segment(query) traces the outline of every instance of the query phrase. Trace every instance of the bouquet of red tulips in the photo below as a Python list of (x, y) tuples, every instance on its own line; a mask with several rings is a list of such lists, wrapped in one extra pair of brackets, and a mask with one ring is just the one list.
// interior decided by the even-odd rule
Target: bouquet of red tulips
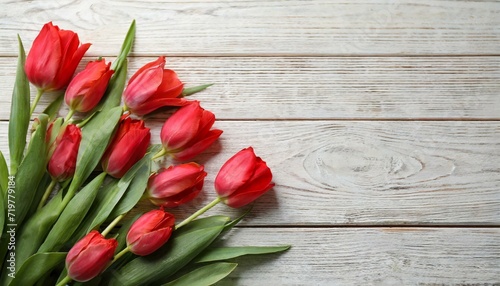
[[(211, 285), (227, 276), (238, 265), (230, 260), (241, 255), (281, 252), (290, 246), (260, 247), (223, 247), (214, 243), (220, 235), (235, 226), (245, 215), (233, 219), (222, 215), (197, 217), (221, 202), (232, 208), (240, 208), (248, 205), (273, 187), (271, 171), (263, 160), (255, 154), (252, 147), (245, 148), (230, 158), (221, 168), (215, 179), (216, 199), (179, 223), (167, 209), (191, 202), (202, 191), (206, 174), (203, 166), (193, 161), (222, 135), (222, 130), (212, 129), (216, 115), (201, 107), (198, 101), (185, 99), (190, 95), (206, 89), (210, 84), (186, 88), (173, 70), (165, 69), (165, 57), (160, 57), (137, 70), (127, 82), (127, 57), (132, 47), (135, 35), (135, 21), (126, 36), (119, 55), (112, 64), (102, 57), (91, 61), (79, 72), (73, 76), (90, 44), (81, 44), (76, 32), (60, 29), (51, 23), (46, 23), (34, 41), (27, 57), (20, 39), (18, 64), (13, 92), (9, 128), (9, 165), (0, 151), (0, 254), (2, 262), (0, 285), (171, 285)], [(165, 107), (176, 109), (166, 120), (161, 130), (161, 144), (151, 145), (151, 133), (142, 117)], [(59, 95), (35, 118), (31, 119), (37, 103), (44, 93), (61, 91)], [(151, 201), (153, 210), (141, 214), (133, 209), (141, 200)], [(63, 102), (70, 108), (64, 118), (57, 116)], [(30, 104), (30, 82), (37, 90), (35, 99)], [(167, 155), (175, 165), (163, 167)]]

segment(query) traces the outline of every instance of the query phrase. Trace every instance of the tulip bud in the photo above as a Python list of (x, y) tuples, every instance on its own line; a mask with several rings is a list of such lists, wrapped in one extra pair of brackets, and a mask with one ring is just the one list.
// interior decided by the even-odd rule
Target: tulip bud
[(261, 158), (256, 156), (252, 147), (250, 147), (240, 151), (232, 157), (223, 165), (215, 179), (215, 188), (218, 195), (223, 202), (230, 207), (237, 208), (244, 206), (252, 202), (273, 187), (271, 170), (267, 166), (265, 162)]
[(58, 26), (54, 26), (51, 22), (45, 24), (33, 43), (28, 55), (26, 59), (25, 70), (28, 80), (40, 89), (45, 91), (60, 90), (67, 86), (79, 63), (83, 56), (90, 46), (89, 42), (81, 45), (77, 34), (69, 30), (60, 30)]
[(158, 249), (167, 242), (174, 229), (175, 223), (174, 215), (171, 214), (162, 210), (152, 210), (143, 215), (132, 224), (126, 238), (127, 244), (131, 252), (137, 255), (142, 256), (149, 255)]
[(215, 115), (211, 112), (204, 109), (200, 106), (198, 101), (194, 101), (176, 111), (172, 116), (167, 119), (162, 128), (160, 136), (163, 146), (168, 154), (180, 161), (188, 160), (194, 157), (206, 149), (221, 135), (223, 131), (218, 129), (210, 130), (215, 121)]
[(194, 199), (200, 192), (203, 186), (205, 178), (207, 174), (204, 170), (204, 167), (192, 162), (175, 166), (171, 166), (167, 169), (162, 169), (157, 173), (152, 175), (149, 180), (146, 195), (152, 203), (158, 206), (169, 207), (175, 207), (190, 201)]
[(184, 99), (178, 97), (182, 94), (183, 88), (183, 84), (178, 78), (176, 73), (172, 70), (164, 69), (165, 61), (165, 57), (161, 56), (156, 61), (148, 63), (139, 69), (130, 79), (123, 95), (123, 101), (128, 110), (133, 113), (140, 116), (147, 114), (161, 107), (170, 106), (182, 106), (188, 102)]
[(114, 72), (113, 70), (110, 70), (111, 63), (106, 64), (104, 59), (99, 60), (88, 63), (84, 70), (79, 73), (73, 78), (69, 84), (65, 94), (65, 102), (72, 110), (80, 112), (87, 112), (94, 108), (99, 103), (105, 92), (109, 81)]
[(144, 126), (144, 121), (131, 119), (128, 115), (123, 115), (120, 121), (118, 129), (106, 151), (102, 159), (102, 166), (104, 171), (115, 178), (120, 178), (138, 161), (145, 155), (150, 142), (150, 129)]
[(69, 124), (61, 131), (52, 144), (49, 149), (49, 158), (47, 170), (53, 178), (59, 181), (63, 181), (73, 176), (75, 171), (78, 151), (82, 136), (80, 128), (73, 124)]
[(66, 257), (66, 268), (68, 272), (68, 276), (72, 279), (79, 282), (85, 282), (90, 280), (100, 274), (111, 260), (118, 244), (115, 239), (105, 239), (99, 232), (94, 230), (88, 234), (79, 241), (71, 248)]

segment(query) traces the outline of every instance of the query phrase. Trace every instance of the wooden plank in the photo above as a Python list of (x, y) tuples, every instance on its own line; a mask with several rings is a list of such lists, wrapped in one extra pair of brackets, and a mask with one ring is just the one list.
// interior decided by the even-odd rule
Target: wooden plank
[[(402, 119), (468, 119), (474, 118), (487, 119), (500, 119), (500, 57), (494, 57), (352, 57), (291, 58), (285, 57), (264, 58), (260, 57), (236, 58), (227, 57), (219, 58), (206, 57), (185, 58), (174, 57), (168, 59), (168, 66), (178, 72), (181, 79), (189, 86), (207, 83), (216, 83), (210, 89), (189, 98), (201, 100), (204, 107), (214, 112), (219, 119)], [(5, 83), (0, 88), (0, 106), (9, 106), (15, 74), (16, 58), (0, 58), (0, 81)], [(129, 75), (153, 58), (131, 58)], [(44, 96), (37, 110), (41, 111), (54, 96)], [(2, 108), (0, 112), (0, 120), (8, 120), (9, 108)], [(61, 114), (67, 114), (65, 109)]]
[[(293, 121), (216, 121), (216, 126), (224, 130), (221, 140), (195, 161), (205, 165), (208, 173), (203, 194), (192, 203), (181, 207), (174, 212), (182, 219), (214, 198), (213, 181), (220, 167), (228, 158), (241, 149), (251, 145), (274, 171), (275, 190), (263, 196), (255, 206), (257, 216), (249, 220), (252, 225), (456, 225), (500, 225), (500, 125), (496, 122), (431, 122), (369, 122)], [(7, 123), (0, 121), (1, 152), (7, 151)], [(160, 121), (151, 121), (146, 124), (152, 128), (153, 143), (159, 143)], [(150, 203), (144, 203), (141, 208), (151, 208)], [(226, 206), (220, 206), (216, 209), (227, 211)]]
[(500, 244), (500, 229), (468, 228), (447, 229), (437, 228), (347, 228), (325, 229), (298, 228), (286, 229), (275, 228), (267, 229), (238, 229), (231, 231), (222, 244), (234, 246), (239, 245), (278, 245), (289, 244), (293, 245), (289, 251), (282, 254), (261, 256), (245, 257), (235, 260), (240, 266), (224, 281), (220, 285), (410, 285), (498, 285), (500, 281)]
[(498, 54), (498, 44), (500, 40), (500, 16), (500, 3), (496, 1), (360, 1), (263, 1), (176, 1), (166, 0), (137, 2), (125, 0), (109, 1), (12, 1), (2, 0), (2, 20), (0, 32), (0, 55), (12, 56), (17, 52), (15, 35), (19, 32), (28, 47), (44, 23), (51, 21), (65, 29), (70, 29), (80, 33), (82, 41), (94, 43), (89, 53), (96, 56), (116, 54), (132, 18), (138, 22), (137, 40), (134, 50), (135, 55), (154, 55), (167, 53), (171, 55), (357, 55), (423, 55)]

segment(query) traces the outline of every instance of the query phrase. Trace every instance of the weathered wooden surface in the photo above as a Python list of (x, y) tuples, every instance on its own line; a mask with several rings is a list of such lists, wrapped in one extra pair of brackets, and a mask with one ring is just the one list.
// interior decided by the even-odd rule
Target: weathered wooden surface
[[(386, 225), (402, 224), (500, 225), (500, 136), (500, 125), (496, 122), (392, 122), (388, 121), (380, 122), (285, 121), (259, 122), (243, 121), (216, 122), (216, 127), (225, 130), (220, 140), (202, 156), (197, 157), (197, 161), (205, 164), (208, 175), (204, 194), (194, 203), (181, 208), (179, 217), (186, 216), (214, 198), (213, 181), (220, 167), (232, 154), (250, 145), (265, 159), (273, 171), (277, 186), (256, 205), (255, 217), (248, 223), (255, 225), (329, 225), (345, 224)], [(152, 129), (152, 142), (158, 143), (162, 122), (151, 121), (146, 124)], [(6, 134), (7, 123), (0, 123), (0, 134)], [(142, 207), (151, 207), (148, 203)], [(5, 154), (6, 148), (1, 146)]]
[(2, 0), (2, 28), (0, 32), (0, 55), (15, 55), (15, 42), (10, 39), (20, 32), (27, 39), (33, 39), (39, 29), (37, 25), (51, 20), (67, 29), (78, 30), (82, 40), (95, 43), (89, 52), (94, 55), (115, 55), (131, 20), (137, 19), (138, 31), (135, 55), (154, 55), (166, 53), (172, 55), (370, 55), (437, 54), (441, 55), (460, 54), (498, 54), (498, 43), (500, 39), (500, 3), (496, 1), (359, 1), (265, 1), (148, 1), (102, 1), (98, 0), (84, 1), (65, 0), (51, 1), (14, 1)]
[(476, 228), (465, 231), (461, 229), (431, 228), (298, 228), (287, 229), (277, 228), (259, 229), (239, 229), (229, 234), (223, 245), (269, 245), (289, 242), (294, 245), (288, 252), (278, 255), (237, 259), (239, 266), (229, 279), (219, 284), (224, 285), (380, 285), (498, 285), (500, 273), (498, 265), (500, 253), (500, 233), (499, 229)]
[[(237, 259), (241, 267), (220, 285), (496, 285), (500, 283), (500, 97), (500, 1), (299, 1), (83, 1), (14, 1), (0, 0), (0, 149), (8, 158), (7, 133), (10, 99), (16, 64), (16, 34), (20, 34), (28, 51), (39, 29), (47, 21), (78, 32), (83, 42), (93, 42), (87, 59), (98, 56), (115, 57), (131, 20), (137, 19), (137, 40), (132, 53), (129, 76), (142, 65), (160, 55), (168, 55), (168, 66), (176, 71), (187, 86), (215, 82), (207, 91), (191, 96), (217, 115), (216, 126), (224, 130), (221, 140), (196, 159), (205, 164), (208, 173), (204, 193), (192, 203), (174, 211), (180, 220), (213, 198), (213, 181), (220, 166), (235, 152), (251, 144), (273, 170), (276, 187), (257, 202), (252, 213), (226, 237), (229, 245), (253, 245), (293, 244), (293, 248), (285, 254)], [(156, 114), (149, 122), (155, 144), (167, 111)], [(239, 212), (220, 205), (213, 212), (236, 216)], [(144, 210), (151, 206), (145, 201), (137, 209)], [(41, 107), (49, 103), (50, 95), (42, 99)]]
[[(377, 58), (367, 57), (245, 57), (241, 58), (223, 57), (174, 57), (167, 59), (167, 66), (177, 71), (181, 79), (189, 86), (205, 83), (216, 83), (207, 90), (191, 97), (200, 100), (204, 107), (212, 111), (221, 119), (390, 119), (500, 119), (500, 61), (498, 57), (385, 57)], [(0, 86), (0, 94), (11, 94), (15, 74), (16, 58), (0, 58), (0, 82), (7, 83)], [(140, 58), (130, 59), (131, 73), (147, 62), (156, 58)], [(10, 96), (1, 96), (0, 106), (10, 106)], [(52, 97), (43, 97), (38, 110), (42, 111)], [(0, 119), (8, 119), (9, 109), (0, 109)], [(60, 112), (66, 114), (66, 109)]]

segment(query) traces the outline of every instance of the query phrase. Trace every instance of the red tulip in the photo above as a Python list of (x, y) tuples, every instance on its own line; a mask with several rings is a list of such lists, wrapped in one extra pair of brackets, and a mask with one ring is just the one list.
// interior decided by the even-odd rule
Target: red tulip
[(183, 84), (178, 78), (176, 73), (172, 70), (164, 69), (165, 61), (165, 57), (161, 56), (156, 61), (148, 63), (138, 70), (130, 79), (128, 85), (123, 94), (123, 100), (127, 108), (133, 113), (140, 116), (147, 114), (161, 107), (170, 106), (182, 106), (188, 102), (184, 99), (178, 97), (182, 94), (183, 88)]
[(69, 30), (60, 30), (58, 26), (53, 26), (52, 22), (46, 23), (34, 41), (26, 60), (25, 71), (29, 81), (43, 91), (60, 90), (67, 86), (79, 63), (83, 56), (90, 46), (89, 42), (81, 45), (77, 34)]
[(267, 166), (265, 162), (261, 158), (256, 156), (252, 147), (250, 147), (240, 151), (232, 157), (223, 165), (215, 179), (215, 188), (218, 195), (224, 203), (233, 208), (238, 208), (246, 205), (252, 202), (273, 187), (271, 170)]
[(105, 92), (109, 81), (114, 72), (110, 67), (111, 63), (106, 64), (104, 59), (88, 63), (84, 70), (79, 73), (73, 78), (68, 87), (65, 94), (65, 102), (72, 110), (80, 112), (87, 112), (94, 108), (99, 103)]
[(115, 178), (120, 178), (138, 161), (145, 155), (150, 141), (150, 129), (144, 126), (144, 121), (131, 119), (128, 115), (123, 115), (120, 121), (118, 129), (106, 151), (102, 159), (102, 166), (104, 171)]
[(174, 215), (171, 214), (162, 210), (152, 210), (143, 215), (132, 224), (126, 238), (127, 244), (131, 252), (137, 255), (142, 256), (149, 255), (158, 249), (167, 242), (174, 229), (175, 223)]
[(68, 272), (68, 276), (75, 281), (84, 282), (90, 280), (100, 274), (111, 260), (113, 258), (115, 250), (118, 244), (115, 239), (106, 239), (96, 230), (92, 231), (75, 244), (68, 253), (66, 257), (66, 268)]
[(75, 125), (69, 124), (61, 132), (56, 138), (56, 139), (52, 144), (50, 148), (50, 157), (47, 168), (50, 175), (55, 179), (59, 181), (63, 181), (73, 176), (75, 171), (76, 164), (79, 146), (82, 138), (81, 130)]
[(194, 101), (189, 104), (181, 108), (170, 117), (166, 121), (163, 126), (160, 135), (163, 146), (167, 153), (171, 155), (178, 160), (182, 161), (191, 159), (206, 149), (221, 135), (223, 131), (218, 129), (209, 130), (215, 121), (215, 117), (213, 113), (201, 108), (198, 101)]
[(167, 169), (163, 169), (150, 177), (146, 194), (152, 203), (158, 206), (171, 207), (175, 207), (190, 201), (194, 199), (200, 192), (203, 186), (205, 178), (207, 174), (204, 170), (204, 167), (192, 162), (175, 166), (171, 166)]

